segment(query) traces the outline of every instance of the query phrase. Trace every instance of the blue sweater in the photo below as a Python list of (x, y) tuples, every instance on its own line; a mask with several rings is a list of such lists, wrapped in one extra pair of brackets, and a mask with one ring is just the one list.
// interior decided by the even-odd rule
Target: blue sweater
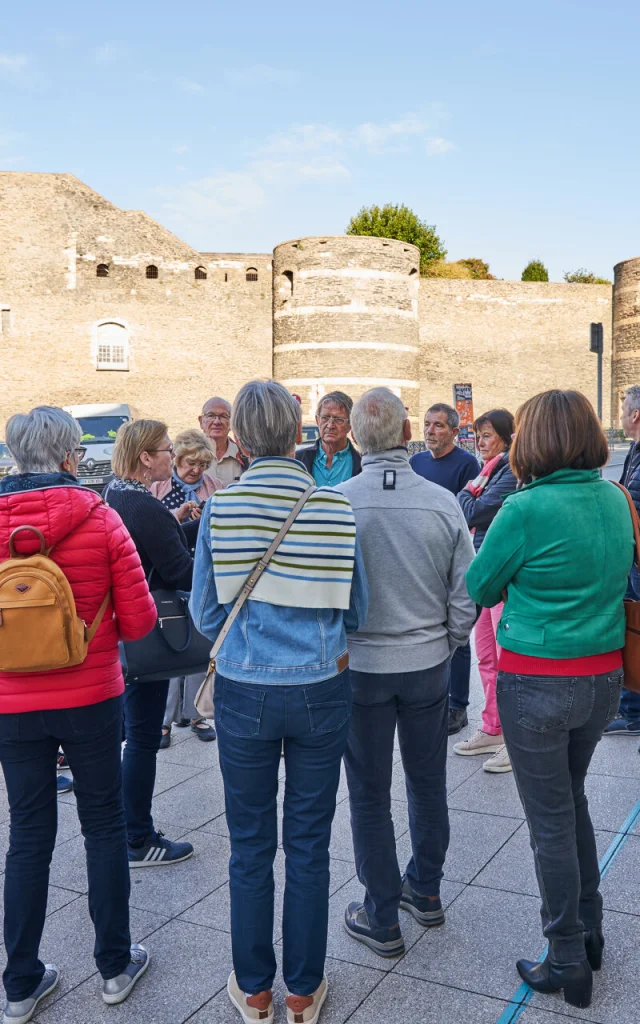
[(420, 452), (412, 456), (410, 460), (411, 468), (419, 475), (430, 482), (440, 485), (456, 495), (463, 489), (467, 482), (475, 478), (480, 473), (480, 467), (475, 457), (467, 451), (455, 446), (452, 451), (439, 458), (434, 458), (430, 451)]

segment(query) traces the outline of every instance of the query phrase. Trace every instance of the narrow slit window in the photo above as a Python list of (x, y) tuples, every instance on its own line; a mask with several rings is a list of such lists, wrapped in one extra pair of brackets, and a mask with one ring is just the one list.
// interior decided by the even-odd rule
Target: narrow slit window
[(3, 308), (1, 311), (1, 316), (0, 325), (2, 334), (10, 334), (11, 328), (11, 312), (9, 308)]

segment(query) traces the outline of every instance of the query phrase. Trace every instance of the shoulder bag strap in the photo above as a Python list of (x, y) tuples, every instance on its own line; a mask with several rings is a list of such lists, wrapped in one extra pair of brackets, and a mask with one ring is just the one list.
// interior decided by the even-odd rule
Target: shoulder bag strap
[(315, 484), (308, 487), (298, 500), (267, 550), (250, 573), (245, 582), (238, 597), (221, 630), (212, 649), (210, 657), (213, 663), (235, 619), (256, 585), (273, 556), (296, 519), (299, 513), (311, 495), (315, 492), (316, 488)]
[(623, 492), (627, 500), (630, 510), (633, 526), (636, 550), (636, 556), (640, 561), (640, 521), (638, 515), (638, 513), (630, 493), (623, 485), (615, 481), (610, 481)]

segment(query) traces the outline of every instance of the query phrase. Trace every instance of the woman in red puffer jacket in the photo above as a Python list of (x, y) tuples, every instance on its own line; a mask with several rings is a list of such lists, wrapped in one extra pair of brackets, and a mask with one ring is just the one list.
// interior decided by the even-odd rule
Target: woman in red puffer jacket
[[(5, 436), (20, 473), (0, 480), (0, 562), (9, 558), (9, 536), (18, 526), (33, 526), (42, 533), (51, 556), (68, 578), (80, 618), (91, 624), (108, 591), (112, 597), (83, 663), (70, 668), (38, 673), (0, 673), (0, 761), (5, 776), (11, 820), (9, 852), (6, 859), (5, 930), (8, 963), (3, 976), (8, 1002), (4, 1019), (28, 1021), (39, 1003), (58, 983), (59, 970), (38, 960), (38, 951), (45, 918), (50, 864), (56, 837), (56, 768), (58, 749), (62, 746), (74, 777), (77, 806), (86, 848), (90, 911), (96, 931), (95, 961), (104, 981), (103, 997), (108, 1004), (124, 1000), (148, 965), (148, 955), (142, 947), (131, 946), (129, 927), (129, 868), (121, 792), (122, 696), (124, 689), (117, 641), (140, 639), (153, 628), (157, 615), (135, 547), (121, 519), (97, 494), (80, 486), (75, 476), (82, 453), (80, 427), (70, 415), (57, 408), (41, 407), (9, 419)], [(35, 534), (23, 530), (14, 538), (17, 555), (31, 555), (39, 548)]]

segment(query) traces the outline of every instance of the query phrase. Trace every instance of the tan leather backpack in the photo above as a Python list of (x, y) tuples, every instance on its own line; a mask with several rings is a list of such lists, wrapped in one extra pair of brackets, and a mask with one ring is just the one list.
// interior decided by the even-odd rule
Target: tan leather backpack
[[(9, 541), (10, 558), (0, 563), (0, 672), (42, 672), (71, 667), (82, 663), (86, 658), (89, 644), (93, 640), (108, 606), (110, 591), (106, 595), (90, 628), (77, 614), (74, 597), (67, 577), (50, 556), (51, 548), (47, 549), (43, 534), (35, 526), (23, 525), (12, 531)], [(18, 556), (15, 547), (15, 536), (22, 531), (31, 531), (40, 539), (40, 552), (28, 556)]]

